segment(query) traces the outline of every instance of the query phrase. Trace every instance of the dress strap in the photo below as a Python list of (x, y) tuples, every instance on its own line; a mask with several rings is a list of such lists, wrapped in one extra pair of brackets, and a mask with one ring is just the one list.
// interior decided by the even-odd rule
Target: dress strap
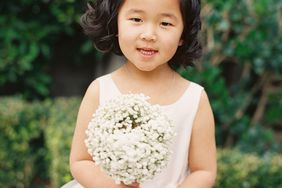
[(188, 115), (187, 112), (188, 112), (190, 117), (194, 120), (195, 117), (197, 113), (201, 97), (202, 93), (202, 92), (204, 89), (203, 87), (196, 83), (192, 82), (190, 82), (190, 85), (183, 98), (183, 102), (180, 103), (179, 109), (184, 109), (182, 110), (189, 108), (189, 111), (186, 111), (186, 115)]
[(103, 76), (102, 76), (97, 79), (99, 82), (99, 101), (100, 105), (102, 105), (107, 101), (119, 95), (120, 95), (120, 93), (117, 89), (112, 80), (111, 75), (112, 74), (107, 74)]

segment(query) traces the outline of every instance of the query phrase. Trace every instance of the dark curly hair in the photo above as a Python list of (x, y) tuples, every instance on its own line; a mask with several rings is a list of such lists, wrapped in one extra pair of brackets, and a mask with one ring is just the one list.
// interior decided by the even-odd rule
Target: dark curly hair
[[(90, 2), (87, 4), (88, 8), (85, 13), (81, 17), (81, 21), (80, 23), (86, 35), (92, 40), (94, 44), (97, 49), (103, 52), (113, 52), (118, 55), (123, 55), (120, 48), (117, 37), (118, 31), (117, 22), (118, 12), (124, 1), (125, 0), (96, 0), (94, 3)], [(184, 25), (184, 29), (182, 35), (183, 45), (179, 46), (175, 54), (169, 62), (168, 62), (171, 67), (180, 66), (193, 66), (193, 61), (201, 57), (202, 52), (202, 48), (201, 44), (198, 39), (198, 33), (201, 28), (200, 9), (200, 0), (180, 0), (180, 8)]]

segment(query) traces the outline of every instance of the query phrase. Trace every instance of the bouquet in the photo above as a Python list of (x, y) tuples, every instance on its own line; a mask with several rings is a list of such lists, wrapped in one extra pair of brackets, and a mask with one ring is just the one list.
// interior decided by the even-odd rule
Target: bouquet
[(85, 141), (88, 151), (97, 165), (98, 165), (110, 176), (114, 179), (117, 184), (121, 183), (128, 184), (135, 182), (141, 183), (146, 180), (151, 179), (165, 168), (168, 162), (171, 152), (168, 147), (174, 135), (175, 135), (172, 122), (162, 113), (159, 105), (151, 105), (147, 100), (150, 98), (142, 94), (129, 94), (125, 95), (121, 95), (109, 101), (102, 106), (99, 106), (90, 122), (86, 131), (87, 137)]

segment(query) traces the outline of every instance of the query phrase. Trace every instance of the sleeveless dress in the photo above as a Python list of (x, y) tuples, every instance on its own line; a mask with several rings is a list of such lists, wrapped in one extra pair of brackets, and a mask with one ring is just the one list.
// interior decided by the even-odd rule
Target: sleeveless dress
[[(175, 125), (175, 129), (177, 136), (174, 138), (170, 148), (173, 153), (171, 157), (167, 167), (159, 174), (152, 179), (140, 184), (140, 188), (177, 188), (189, 174), (188, 161), (188, 155), (191, 133), (194, 120), (197, 112), (202, 91), (203, 91), (203, 87), (191, 81), (189, 85), (180, 98), (175, 102), (171, 104), (167, 105), (161, 105), (161, 108), (166, 115), (172, 120)], [(111, 74), (108, 74), (98, 78), (99, 84), (99, 91), (100, 97), (99, 100), (101, 106), (108, 100), (122, 94), (112, 79)], [(75, 179), (61, 187), (64, 188), (83, 188)]]

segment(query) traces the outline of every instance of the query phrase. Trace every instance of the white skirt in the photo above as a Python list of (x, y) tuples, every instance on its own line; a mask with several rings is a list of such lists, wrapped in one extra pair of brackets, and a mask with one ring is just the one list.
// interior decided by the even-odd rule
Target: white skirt
[[(76, 180), (73, 180), (63, 185), (61, 188), (82, 188), (84, 187), (80, 185)], [(167, 185), (163, 188), (177, 188), (177, 185), (173, 184), (168, 184), (170, 185)], [(142, 186), (141, 184), (141, 188), (145, 188), (147, 186)]]
[(82, 188), (84, 187), (80, 185), (76, 180), (73, 180), (67, 183), (60, 187), (63, 188)]

